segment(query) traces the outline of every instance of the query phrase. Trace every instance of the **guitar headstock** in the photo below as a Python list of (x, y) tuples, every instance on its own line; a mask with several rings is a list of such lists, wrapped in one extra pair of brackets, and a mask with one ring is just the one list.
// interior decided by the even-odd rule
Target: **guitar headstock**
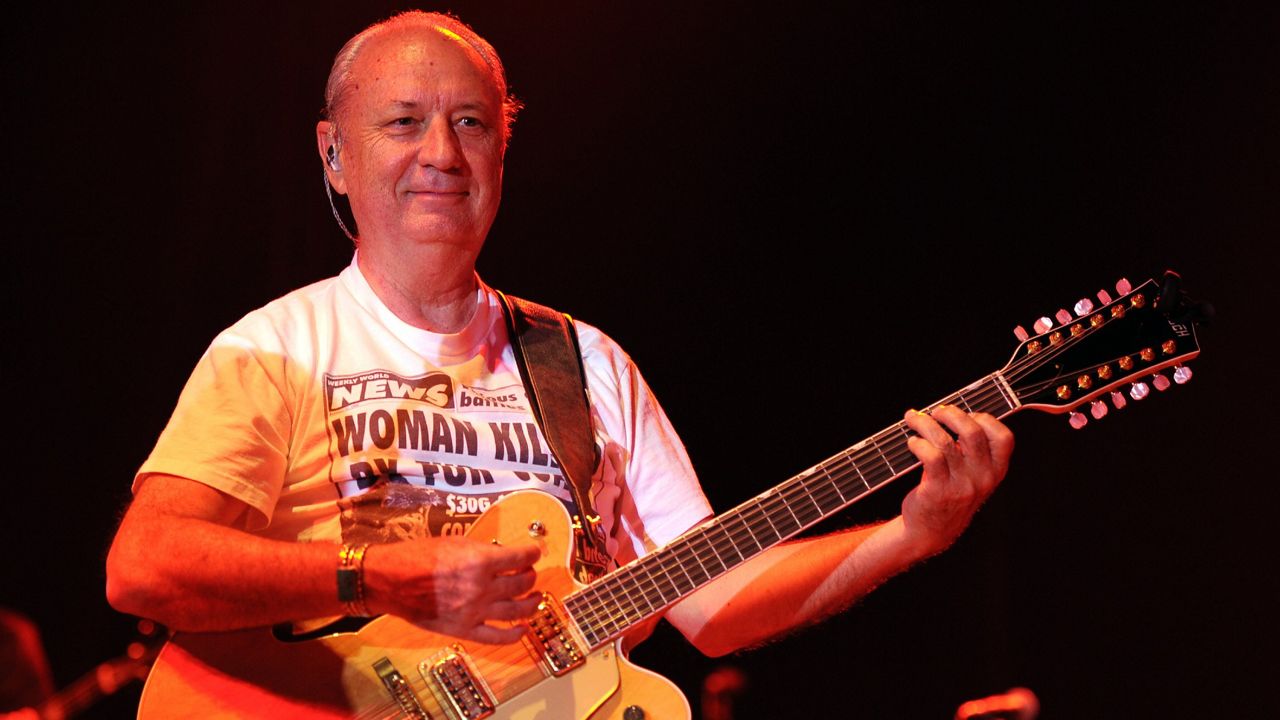
[(1125, 280), (1118, 282), (1116, 299), (1105, 290), (1098, 293), (1098, 304), (1087, 298), (1074, 303), (1073, 311), (1059, 310), (1053, 319), (1047, 317), (1036, 320), (1033, 337), (1020, 327), (1014, 331), (1022, 342), (1001, 372), (1022, 407), (1054, 413), (1071, 413), (1070, 422), (1077, 429), (1087, 424), (1089, 417), (1100, 419), (1111, 410), (1190, 380), (1191, 372), (1185, 363), (1200, 354), (1195, 325), (1208, 317), (1209, 306), (1189, 303), (1180, 289), (1178, 275), (1168, 271), (1162, 281), (1149, 280), (1134, 288)]

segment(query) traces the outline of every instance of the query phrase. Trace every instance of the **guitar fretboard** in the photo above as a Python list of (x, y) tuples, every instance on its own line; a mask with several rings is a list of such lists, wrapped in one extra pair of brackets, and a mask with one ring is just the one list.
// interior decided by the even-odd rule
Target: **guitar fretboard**
[[(913, 433), (901, 421), (793, 477), (769, 491), (686, 533), (661, 549), (614, 571), (563, 601), (591, 648), (599, 647), (745, 561), (823, 520), (919, 464), (906, 445)], [(1019, 406), (1017, 398), (999, 373), (995, 373), (932, 405), (949, 404), (971, 411), (1006, 416)]]

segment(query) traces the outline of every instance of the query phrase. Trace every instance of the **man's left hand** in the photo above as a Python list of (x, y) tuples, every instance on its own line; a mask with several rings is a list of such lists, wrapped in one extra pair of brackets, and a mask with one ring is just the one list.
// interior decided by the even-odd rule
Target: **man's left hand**
[(902, 516), (907, 534), (925, 557), (940, 552), (950, 545), (968, 525), (974, 514), (1005, 476), (1014, 444), (1012, 432), (996, 418), (986, 413), (969, 414), (953, 406), (939, 405), (929, 415), (912, 410), (906, 413), (905, 424), (918, 434), (908, 440), (908, 447), (923, 465), (924, 473), (920, 485), (907, 494), (902, 506)]

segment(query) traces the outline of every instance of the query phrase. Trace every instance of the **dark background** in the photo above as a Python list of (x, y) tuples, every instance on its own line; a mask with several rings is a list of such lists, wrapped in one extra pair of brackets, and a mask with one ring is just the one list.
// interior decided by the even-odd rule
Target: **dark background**
[[(848, 613), (761, 650), (727, 659), (751, 678), (739, 717), (948, 718), (962, 700), (1024, 684), (1040, 694), (1044, 718), (1261, 717), (1277, 713), (1274, 536), (1273, 248), (1280, 169), (1275, 11), (1222, 4), (1071, 2), (881, 2), (760, 12), (737, 4), (455, 3), (450, 6), (502, 51), (514, 91), (526, 102), (507, 158), (505, 198), (480, 269), (490, 284), (551, 304), (606, 329), (634, 356), (683, 436), (714, 505), (723, 510), (1003, 364), (1016, 343), (1009, 331), (1125, 277), (1137, 281), (1176, 267), (1193, 294), (1218, 306), (1193, 382), (1074, 433), (1062, 417), (1027, 412), (1010, 420), (1020, 443), (1009, 479), (951, 551), (890, 582)], [(348, 35), (402, 7), (398, 2), (306, 4), (188, 3), (150, 10), (105, 4), (10, 11), (4, 27), (2, 142), (10, 277), (3, 382), (9, 402), (0, 600), (39, 622), (60, 685), (123, 650), (133, 626), (103, 600), (103, 558), (132, 476), (163, 425), (189, 370), (215, 333), (266, 300), (342, 269), (352, 250), (328, 214), (312, 135), (330, 59)], [(667, 628), (636, 652), (636, 659), (678, 681), (695, 702), (701, 678), (713, 667)], [(831, 528), (891, 516), (914, 479), (906, 479), (834, 520)], [(90, 717), (131, 717), (137, 690), (102, 704)]]

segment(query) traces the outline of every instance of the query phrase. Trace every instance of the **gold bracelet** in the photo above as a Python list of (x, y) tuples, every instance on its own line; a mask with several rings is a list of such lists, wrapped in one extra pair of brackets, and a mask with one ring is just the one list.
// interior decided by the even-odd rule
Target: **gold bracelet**
[(342, 602), (347, 615), (359, 617), (372, 617), (365, 602), (364, 593), (363, 570), (364, 558), (369, 545), (365, 544), (354, 547), (345, 543), (340, 550), (337, 577), (338, 600)]

